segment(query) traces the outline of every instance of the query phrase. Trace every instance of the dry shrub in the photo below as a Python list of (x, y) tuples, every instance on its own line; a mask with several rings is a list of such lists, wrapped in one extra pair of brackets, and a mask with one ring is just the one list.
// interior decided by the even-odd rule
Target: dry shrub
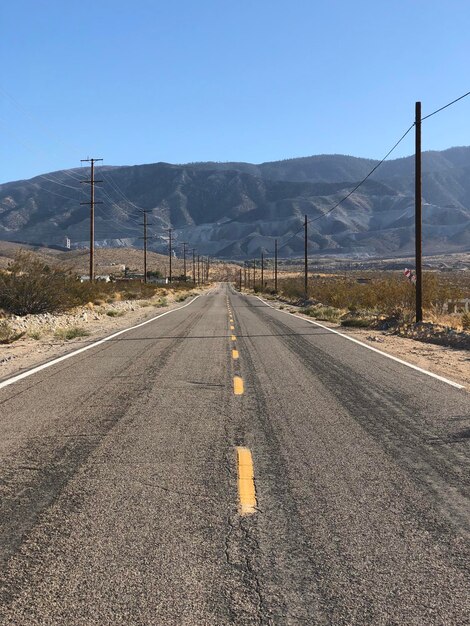
[(24, 336), (26, 332), (15, 332), (14, 330), (6, 320), (0, 320), (0, 344), (10, 344)]
[[(311, 300), (339, 309), (347, 309), (351, 311), (362, 310), (373, 312), (373, 314), (405, 319), (415, 307), (415, 286), (398, 273), (370, 272), (361, 274), (359, 283), (357, 275), (340, 275), (320, 276), (309, 279), (308, 294)], [(451, 282), (448, 277), (432, 273), (424, 273), (423, 278), (423, 305), (425, 309), (442, 311), (448, 300), (456, 300), (463, 297), (463, 291), (459, 286)], [(279, 291), (282, 296), (292, 300), (303, 298), (304, 287), (302, 278), (292, 278), (279, 280)]]
[(462, 327), (464, 331), (470, 331), (470, 313), (468, 312), (467, 312), (463, 314), (461, 320)]
[(85, 329), (81, 327), (76, 326), (74, 327), (57, 329), (54, 335), (55, 338), (63, 340), (69, 340), (74, 339), (78, 337), (85, 337), (90, 335), (90, 332)]
[(81, 283), (69, 272), (60, 268), (49, 266), (40, 259), (28, 253), (20, 252), (9, 266), (7, 271), (0, 272), (0, 307), (11, 313), (19, 315), (60, 312), (68, 309), (74, 306), (92, 301), (100, 297), (106, 287), (104, 283)]

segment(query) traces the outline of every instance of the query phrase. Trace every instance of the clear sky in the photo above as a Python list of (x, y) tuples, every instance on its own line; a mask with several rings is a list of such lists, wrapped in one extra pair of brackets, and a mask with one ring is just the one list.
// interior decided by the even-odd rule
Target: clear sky
[[(109, 0), (1, 0), (0, 5), (0, 182), (15, 180), (58, 169), (80, 166), (80, 158), (103, 157), (105, 164), (239, 160), (257, 162), (324, 153), (340, 153), (380, 159), (413, 121), (415, 100), (423, 100), (423, 116), (470, 89), (470, 2), (466, 0)], [(423, 123), (423, 150), (470, 144), (470, 97)], [(395, 153), (401, 157), (413, 153), (413, 138), (411, 133)]]

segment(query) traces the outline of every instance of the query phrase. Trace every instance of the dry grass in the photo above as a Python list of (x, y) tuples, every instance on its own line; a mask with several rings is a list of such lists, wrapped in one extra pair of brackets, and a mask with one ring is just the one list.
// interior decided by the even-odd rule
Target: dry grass
[(74, 327), (58, 329), (54, 334), (54, 337), (61, 340), (70, 340), (78, 337), (82, 337), (89, 336), (90, 332), (85, 329), (81, 327)]
[[(393, 318), (400, 322), (409, 322), (413, 320), (415, 304), (415, 286), (405, 279), (401, 272), (385, 271), (352, 272), (347, 273), (314, 275), (309, 277), (308, 286), (308, 300), (313, 303), (306, 312), (320, 320), (322, 315), (331, 322), (345, 316), (345, 324), (361, 325), (358, 319), (365, 320), (364, 325), (385, 318)], [(453, 302), (470, 297), (470, 273), (456, 272), (425, 272), (423, 276), (423, 304), (425, 320), (458, 329), (463, 329), (462, 313), (451, 314), (444, 310), (449, 301)], [(304, 279), (297, 274), (294, 278), (281, 277), (278, 281), (278, 294), (290, 302), (298, 304), (304, 302)], [(265, 292), (273, 292), (274, 281), (268, 280)], [(348, 311), (353, 314), (348, 316), (343, 315)]]
[[(143, 283), (139, 280), (119, 280), (114, 283), (96, 282), (79, 282), (76, 275), (57, 266), (46, 263), (38, 257), (29, 253), (21, 252), (9, 266), (7, 271), (0, 271), (0, 306), (5, 312), (19, 315), (62, 312), (77, 306), (87, 304), (101, 306), (106, 303), (123, 300), (146, 300), (167, 295), (168, 291), (156, 285)], [(171, 292), (177, 294), (177, 299), (185, 299), (193, 287), (189, 281), (171, 284)]]

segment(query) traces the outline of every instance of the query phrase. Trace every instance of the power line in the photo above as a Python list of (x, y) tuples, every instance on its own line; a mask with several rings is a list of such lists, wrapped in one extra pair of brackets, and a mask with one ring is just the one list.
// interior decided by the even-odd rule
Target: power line
[(115, 191), (122, 196), (123, 199), (129, 204), (135, 208), (140, 211), (145, 210), (139, 206), (134, 203), (130, 200), (127, 197), (110, 175), (106, 176), (103, 170), (103, 168), (102, 167), (100, 172), (106, 182), (108, 182), (114, 190)]
[(470, 91), (443, 106), (431, 113), (421, 118), (421, 122), (435, 115), (443, 110), (447, 108), (470, 95)]
[[(415, 124), (413, 123), (403, 134), (400, 138), (388, 152), (369, 172), (356, 186), (327, 211), (318, 217), (308, 220), (308, 224), (318, 221), (328, 215), (332, 212), (359, 189), (383, 163), (405, 138), (413, 128)], [(304, 229), (304, 223), (287, 241), (278, 247), (278, 251), (282, 249)]]

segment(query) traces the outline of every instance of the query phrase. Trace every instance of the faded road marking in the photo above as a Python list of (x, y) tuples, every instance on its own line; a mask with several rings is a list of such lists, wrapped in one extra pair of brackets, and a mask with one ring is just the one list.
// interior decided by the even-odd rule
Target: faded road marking
[(234, 359), (238, 359), (239, 357), (239, 355), (238, 350), (234, 349), (232, 351), (232, 358)]
[(244, 392), (244, 385), (243, 380), (240, 376), (235, 376), (233, 380), (234, 392), (235, 395), (242, 395)]
[(238, 488), (239, 498), (239, 513), (242, 515), (247, 515), (255, 513), (257, 504), (254, 480), (254, 472), (252, 456), (249, 449), (244, 447), (237, 447)]

